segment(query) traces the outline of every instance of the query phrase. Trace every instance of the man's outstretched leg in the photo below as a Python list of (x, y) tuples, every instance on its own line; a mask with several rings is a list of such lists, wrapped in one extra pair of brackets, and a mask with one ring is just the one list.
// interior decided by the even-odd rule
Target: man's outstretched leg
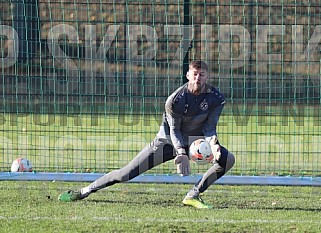
[(93, 182), (88, 186), (76, 191), (69, 190), (59, 195), (58, 200), (62, 201), (67, 202), (75, 201), (83, 199), (87, 197), (92, 193), (112, 185), (116, 183), (125, 182), (132, 179), (150, 169), (160, 164), (175, 158), (173, 146), (165, 140), (155, 139), (138, 154), (129, 164), (122, 168), (117, 170), (112, 171), (106, 174)]
[(195, 207), (195, 208), (206, 209), (212, 208), (212, 206), (207, 204), (201, 199), (199, 195), (205, 191), (208, 187), (221, 177), (228, 171), (232, 168), (235, 162), (235, 158), (234, 155), (229, 152), (223, 147), (221, 148), (222, 154), (222, 155), (218, 162), (216, 162), (206, 171), (202, 177), (187, 194), (185, 198), (183, 200), (183, 204)]

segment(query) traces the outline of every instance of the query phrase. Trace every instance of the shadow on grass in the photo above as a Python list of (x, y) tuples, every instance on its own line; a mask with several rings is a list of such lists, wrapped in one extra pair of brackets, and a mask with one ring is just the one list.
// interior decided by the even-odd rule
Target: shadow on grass
[(151, 205), (162, 206), (166, 207), (173, 206), (183, 205), (182, 202), (179, 202), (171, 200), (147, 200), (139, 201), (133, 200), (135, 201), (127, 200), (108, 200), (94, 199), (90, 199), (85, 201), (97, 204), (122, 204), (127, 205), (125, 204), (138, 205)]
[(294, 207), (269, 207), (265, 208), (257, 208), (255, 209), (270, 210), (278, 210), (295, 211), (301, 211), (314, 212), (318, 211), (316, 212), (321, 212), (321, 208), (310, 208)]
[[(111, 200), (93, 199), (90, 199), (85, 201), (89, 203), (102, 204), (120, 204), (129, 205), (127, 204), (134, 205), (152, 205), (164, 207), (173, 207), (184, 206), (182, 202), (181, 201), (171, 200), (149, 200), (139, 201), (133, 200), (135, 201), (127, 200)], [(321, 212), (321, 208), (315, 208), (293, 207), (262, 207), (246, 206), (224, 205), (218, 206), (214, 205), (213, 208), (215, 210), (226, 209), (231, 208), (243, 210), (258, 210), (291, 211), (297, 211), (316, 212)]]

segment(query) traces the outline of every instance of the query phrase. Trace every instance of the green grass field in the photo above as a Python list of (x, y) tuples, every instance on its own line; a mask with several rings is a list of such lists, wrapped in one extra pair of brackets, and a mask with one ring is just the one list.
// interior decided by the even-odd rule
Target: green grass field
[(230, 186), (212, 185), (204, 194), (203, 199), (215, 207), (210, 210), (199, 210), (185, 206), (180, 202), (191, 185), (175, 184), (140, 184), (130, 183), (118, 184), (100, 191), (81, 201), (72, 203), (62, 203), (57, 200), (59, 193), (67, 189), (78, 189), (87, 183), (3, 181), (0, 185), (0, 220), (1, 232), (265, 232), (321, 232), (320, 216), (321, 208), (321, 189), (317, 187), (309, 187), (249, 186)]
[[(102, 115), (92, 116), (84, 114), (76, 115), (62, 115), (34, 114), (18, 116), (12, 114), (3, 114), (4, 120), (0, 134), (0, 171), (8, 171), (14, 158), (21, 156), (29, 158), (37, 171), (43, 171), (84, 172), (88, 170), (96, 172), (105, 172), (125, 165), (146, 145), (154, 138), (159, 128), (161, 116), (141, 115), (112, 116), (108, 115)], [(249, 115), (242, 115), (225, 114), (221, 117), (218, 127), (219, 141), (236, 156), (237, 161), (233, 169), (233, 174), (252, 175), (299, 175), (320, 176), (321, 160), (320, 154), (321, 148), (320, 124), (316, 124), (317, 120), (312, 116), (300, 117), (272, 115)], [(171, 173), (175, 168), (172, 163), (158, 166), (152, 173)], [(198, 167), (196, 172), (204, 172), (204, 168)]]
[[(175, 184), (119, 184), (91, 195), (88, 199), (74, 203), (59, 203), (56, 198), (62, 191), (84, 187), (85, 183), (13, 181), (1, 181), (0, 186), (0, 232), (265, 232), (321, 232), (320, 214), (321, 210), (321, 187), (235, 186), (212, 185), (204, 195), (204, 199), (215, 207), (211, 210), (198, 210), (185, 206), (180, 202), (191, 185)], [(123, 121), (116, 117), (99, 115), (97, 126), (92, 124), (92, 118), (87, 115), (72, 116), (50, 115), (30, 115), (16, 119), (10, 114), (5, 116), (7, 121), (2, 124), (0, 152), (0, 171), (8, 171), (14, 158), (20, 155), (29, 158), (33, 164), (36, 171), (79, 172), (106, 172), (127, 164), (155, 135), (159, 127), (157, 119), (140, 117), (136, 124), (125, 125)], [(226, 115), (221, 118), (219, 126), (220, 140), (236, 157), (236, 163), (230, 173), (238, 175), (296, 175), (320, 176), (320, 160), (321, 140), (319, 126), (313, 117), (305, 117), (299, 125), (291, 117), (285, 118), (281, 116), (255, 116), (236, 118), (231, 115)], [(147, 173), (164, 174), (175, 173), (175, 165), (170, 161), (153, 169)], [(204, 172), (208, 167), (192, 165), (192, 173)], [(38, 122), (49, 122), (51, 118), (55, 120), (47, 125)], [(125, 122), (131, 122), (132, 118), (128, 117)]]

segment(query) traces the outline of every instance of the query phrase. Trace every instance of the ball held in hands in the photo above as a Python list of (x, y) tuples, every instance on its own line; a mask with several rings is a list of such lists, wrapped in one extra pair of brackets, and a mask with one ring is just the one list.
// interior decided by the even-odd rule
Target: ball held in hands
[(212, 153), (210, 144), (204, 139), (197, 139), (190, 145), (189, 150), (189, 156), (192, 161), (199, 165), (207, 164), (212, 162), (214, 158), (213, 153)]

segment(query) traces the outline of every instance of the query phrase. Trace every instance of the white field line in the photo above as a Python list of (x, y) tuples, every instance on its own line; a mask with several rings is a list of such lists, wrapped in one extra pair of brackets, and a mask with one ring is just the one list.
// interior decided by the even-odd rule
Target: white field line
[[(68, 218), (67, 222), (75, 220), (77, 221), (82, 220), (105, 221), (131, 222), (152, 222), (167, 223), (190, 222), (190, 219), (174, 219), (152, 218), (130, 218), (110, 217), (98, 217), (94, 216), (90, 218), (76, 217)], [(297, 220), (274, 220), (252, 219), (237, 220), (219, 219), (200, 219), (198, 220), (193, 220), (193, 222), (204, 223), (268, 223), (266, 224), (275, 223), (281, 223), (279, 224), (288, 223), (319, 223), (319, 221), (305, 220), (307, 221)], [(19, 217), (12, 216), (10, 217), (0, 216), (0, 220), (12, 220), (16, 219), (21, 220), (44, 220), (61, 221), (65, 221), (65, 218), (56, 218), (43, 216), (35, 217), (27, 217), (29, 216)]]

